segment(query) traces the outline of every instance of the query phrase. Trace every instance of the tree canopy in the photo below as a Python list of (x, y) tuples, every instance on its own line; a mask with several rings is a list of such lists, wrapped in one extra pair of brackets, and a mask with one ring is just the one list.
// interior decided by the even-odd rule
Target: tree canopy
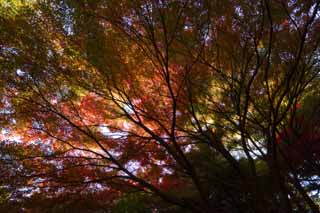
[(0, 209), (6, 212), (214, 212), (319, 212), (320, 164), (320, 1), (313, 0), (85, 0), (0, 0)]

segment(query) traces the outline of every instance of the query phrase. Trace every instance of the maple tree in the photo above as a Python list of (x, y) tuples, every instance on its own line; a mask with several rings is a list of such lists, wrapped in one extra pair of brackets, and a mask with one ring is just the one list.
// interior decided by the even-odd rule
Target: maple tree
[(260, 0), (254, 3), (248, 0), (91, 0), (74, 0), (28, 1), (0, 1), (0, 60), (1, 122), (0, 171), (3, 178), (0, 183), (0, 208), (36, 212), (50, 209), (54, 211), (110, 212), (265, 212), (318, 211), (320, 158), (319, 114), (319, 42), (320, 16), (319, 1)]

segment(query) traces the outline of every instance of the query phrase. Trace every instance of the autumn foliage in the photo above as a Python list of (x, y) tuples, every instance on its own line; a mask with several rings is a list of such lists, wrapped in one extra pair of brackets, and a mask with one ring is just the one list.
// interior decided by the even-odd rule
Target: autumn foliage
[(25, 212), (274, 212), (319, 212), (320, 125), (319, 108), (319, 50), (320, 2), (315, 0), (306, 1), (264, 0), (254, 2), (247, 0), (82, 0), (24, 1), (0, 1), (0, 173), (3, 178), (0, 182), (0, 211)]

